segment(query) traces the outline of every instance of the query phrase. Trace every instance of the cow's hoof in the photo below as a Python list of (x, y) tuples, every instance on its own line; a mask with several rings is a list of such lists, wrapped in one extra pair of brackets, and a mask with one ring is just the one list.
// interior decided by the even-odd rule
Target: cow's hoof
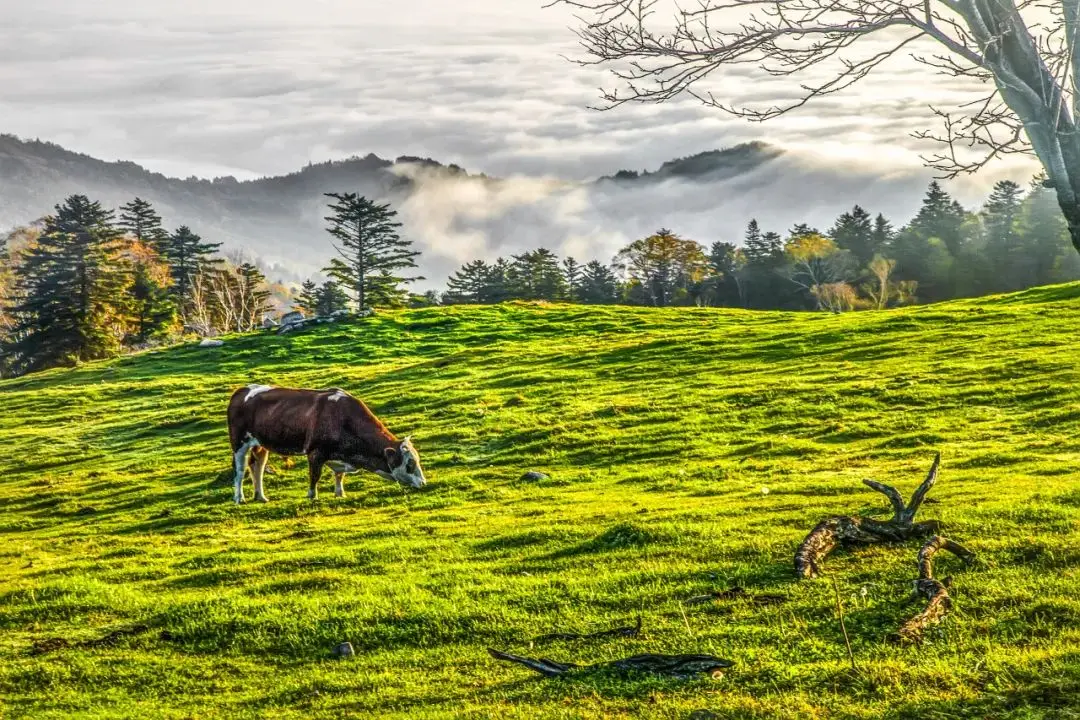
[(263, 503), (268, 503), (269, 501), (267, 497), (265, 496), (256, 496), (256, 501)]
[(244, 503), (244, 499), (242, 498), (235, 498), (234, 496), (234, 503), (238, 505), (240, 505)]
[(345, 493), (343, 492), (339, 492), (341, 493), (335, 493), (335, 497), (338, 498), (343, 498), (345, 497)]

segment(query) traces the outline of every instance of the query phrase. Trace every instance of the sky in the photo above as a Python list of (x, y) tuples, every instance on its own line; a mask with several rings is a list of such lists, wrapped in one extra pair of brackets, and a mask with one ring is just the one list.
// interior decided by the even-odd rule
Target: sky
[[(927, 71), (899, 61), (844, 95), (827, 98), (799, 112), (764, 124), (735, 119), (687, 98), (664, 105), (633, 105), (602, 112), (588, 108), (599, 101), (598, 88), (611, 84), (602, 68), (579, 68), (562, 56), (578, 56), (571, 12), (563, 7), (543, 9), (544, 0), (188, 0), (0, 1), (0, 131), (47, 140), (100, 158), (132, 160), (166, 175), (247, 178), (291, 172), (308, 163), (372, 153), (391, 158), (404, 154), (427, 156), (494, 176), (582, 181), (623, 169), (652, 169), (669, 159), (760, 138), (789, 149), (794, 171), (812, 165), (816, 186), (804, 201), (824, 214), (838, 212), (852, 199), (900, 213), (914, 210), (930, 173), (921, 167), (917, 155), (930, 149), (909, 137), (912, 131), (934, 127), (928, 103), (947, 104), (971, 98), (971, 88), (941, 77), (928, 81)], [(693, 226), (745, 224), (749, 214), (766, 214), (787, 202), (758, 188), (728, 187), (723, 209), (700, 208), (703, 199), (671, 188), (652, 203), (665, 211), (642, 219), (640, 231), (650, 231), (685, 200), (697, 216)], [(728, 99), (770, 101), (787, 91), (747, 67), (715, 77), (712, 86)], [(1005, 175), (1024, 183), (1033, 168), (998, 165), (985, 175), (955, 186), (960, 198), (974, 203), (991, 181)], [(596, 228), (599, 257), (638, 230), (620, 227), (615, 233)], [(881, 195), (841, 181), (841, 172), (887, 179)], [(550, 245), (589, 244), (579, 227), (573, 238), (554, 232)], [(438, 229), (440, 219), (414, 207), (418, 226)], [(498, 237), (479, 244), (498, 253)], [(596, 213), (593, 225), (611, 213)]]

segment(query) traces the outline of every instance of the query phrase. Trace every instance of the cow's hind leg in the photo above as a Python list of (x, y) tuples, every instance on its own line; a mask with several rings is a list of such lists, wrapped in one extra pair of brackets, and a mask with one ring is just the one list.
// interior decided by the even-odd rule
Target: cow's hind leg
[(344, 487), (343, 480), (344, 482), (344, 473), (335, 473), (335, 497), (341, 498), (345, 496)]
[(308, 499), (313, 500), (317, 499), (318, 495), (317, 485), (322, 472), (323, 467), (326, 462), (324, 456), (317, 452), (314, 452), (308, 455), (309, 473), (309, 488)]
[(246, 439), (234, 453), (234, 467), (235, 471), (234, 484), (234, 502), (240, 504), (244, 502), (242, 485), (248, 452), (260, 443), (248, 434)]
[(254, 448), (251, 453), (251, 466), (255, 492), (255, 500), (261, 502), (269, 502), (264, 492), (263, 480), (265, 468), (269, 457), (269, 451), (265, 448), (260, 446)]

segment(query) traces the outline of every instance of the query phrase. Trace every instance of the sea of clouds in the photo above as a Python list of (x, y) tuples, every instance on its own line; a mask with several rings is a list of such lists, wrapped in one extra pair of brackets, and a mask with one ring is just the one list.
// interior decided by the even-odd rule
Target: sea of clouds
[[(609, 80), (602, 69), (575, 67), (562, 56), (579, 57), (566, 8), (541, 9), (542, 0), (479, 0), (456, 4), (438, 0), (186, 0), (99, 0), (92, 2), (0, 0), (0, 131), (47, 139), (100, 158), (133, 160), (155, 171), (182, 177), (233, 175), (242, 179), (291, 172), (308, 163), (373, 152), (382, 156), (421, 155), (509, 180), (496, 186), (476, 181), (426, 178), (401, 210), (408, 231), (425, 249), (425, 274), (439, 282), (461, 260), (507, 254), (539, 244), (580, 257), (607, 259), (623, 242), (663, 226), (702, 241), (736, 240), (752, 215), (769, 229), (784, 230), (800, 220), (827, 227), (838, 213), (856, 202), (902, 221), (914, 211), (930, 175), (917, 158), (932, 149), (910, 137), (912, 131), (934, 127), (928, 104), (950, 105), (975, 97), (978, 89), (949, 78), (929, 79), (925, 68), (894, 62), (856, 88), (765, 124), (747, 123), (685, 98), (665, 105), (630, 105), (603, 112), (589, 109)], [(668, 159), (759, 138), (788, 149), (786, 155), (747, 177), (716, 183), (673, 183), (624, 189), (591, 187), (586, 181), (623, 169), (655, 168)], [(747, 67), (713, 78), (711, 88), (732, 101), (770, 103), (792, 90)], [(965, 203), (977, 203), (993, 180), (1006, 176), (1024, 182), (1035, 168), (1022, 162), (996, 165), (983, 175), (950, 186)], [(307, 259), (284, 255), (275, 259), (305, 271)]]

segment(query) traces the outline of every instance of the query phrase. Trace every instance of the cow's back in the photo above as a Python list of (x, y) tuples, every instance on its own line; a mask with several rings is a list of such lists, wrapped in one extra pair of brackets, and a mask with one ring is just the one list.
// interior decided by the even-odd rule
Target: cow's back
[(229, 401), (228, 416), (231, 441), (235, 450), (250, 436), (265, 448), (280, 454), (300, 454), (305, 453), (312, 434), (334, 424), (323, 417), (326, 402), (320, 391), (262, 386), (250, 386), (236, 390)]

